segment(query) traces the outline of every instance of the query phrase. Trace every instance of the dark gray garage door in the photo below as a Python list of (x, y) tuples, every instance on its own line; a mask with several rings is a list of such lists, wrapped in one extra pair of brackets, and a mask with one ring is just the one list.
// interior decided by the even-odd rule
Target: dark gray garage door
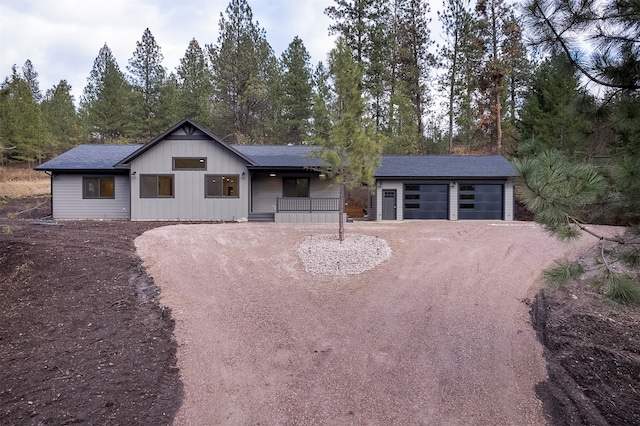
[(503, 185), (499, 184), (460, 184), (459, 189), (459, 212), (458, 216), (460, 220), (477, 219), (499, 220), (503, 219)]
[(448, 219), (448, 184), (406, 184), (404, 188), (404, 219)]

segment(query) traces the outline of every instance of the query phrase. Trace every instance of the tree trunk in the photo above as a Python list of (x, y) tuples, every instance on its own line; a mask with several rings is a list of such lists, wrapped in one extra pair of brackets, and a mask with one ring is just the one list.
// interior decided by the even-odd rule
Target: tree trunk
[(344, 225), (345, 199), (345, 185), (343, 182), (340, 186), (339, 207), (339, 239), (341, 242), (344, 241), (345, 236)]
[(502, 147), (501, 109), (500, 90), (502, 85), (503, 77), (500, 75), (495, 75), (501, 71), (498, 62), (498, 55), (499, 51), (498, 40), (498, 20), (495, 0), (491, 1), (491, 14), (492, 36), (492, 47), (493, 61), (491, 73), (493, 73), (492, 80), (495, 98), (494, 100), (495, 104), (496, 145), (496, 154), (500, 154)]
[(497, 151), (496, 154), (500, 154), (502, 150), (502, 138), (501, 115), (501, 105), (499, 85), (498, 87), (497, 85), (495, 94), (496, 98), (495, 100), (496, 104), (495, 108), (496, 112), (496, 147)]
[(457, 28), (455, 31), (453, 56), (451, 74), (450, 82), (449, 103), (449, 125), (448, 129), (449, 131), (449, 154), (453, 154), (453, 136), (454, 114), (454, 102), (455, 90), (456, 74), (458, 54), (458, 33)]

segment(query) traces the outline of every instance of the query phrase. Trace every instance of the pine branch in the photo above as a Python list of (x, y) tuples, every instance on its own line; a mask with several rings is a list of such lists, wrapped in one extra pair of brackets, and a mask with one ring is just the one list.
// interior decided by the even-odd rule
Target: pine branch
[(553, 40), (548, 40), (557, 43), (564, 52), (569, 61), (586, 77), (593, 82), (602, 86), (612, 88), (618, 88), (628, 90), (636, 90), (640, 89), (640, 85), (636, 84), (616, 84), (601, 79), (594, 75), (574, 58), (563, 36), (577, 21), (575, 20), (561, 33), (558, 32), (551, 22), (551, 20), (545, 13), (538, 1), (533, 2), (534, 9), (533, 12), (537, 11), (542, 19), (545, 26), (550, 30), (553, 35)]

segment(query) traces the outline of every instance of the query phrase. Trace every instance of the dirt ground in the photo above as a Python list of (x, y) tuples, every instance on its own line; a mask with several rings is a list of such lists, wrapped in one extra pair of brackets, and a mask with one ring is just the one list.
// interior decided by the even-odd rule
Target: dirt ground
[[(154, 230), (137, 241), (147, 266), (163, 293), (147, 275), (132, 241), (147, 230), (166, 224), (131, 222), (63, 222), (56, 226), (38, 219), (48, 214), (48, 205), (9, 220), (5, 216), (38, 204), (36, 199), (12, 200), (0, 213), (0, 425), (87, 424), (465, 424), (640, 424), (640, 311), (613, 306), (584, 286), (536, 293), (536, 271), (564, 253), (577, 251), (558, 244), (532, 226), (493, 226), (483, 235), (459, 224), (440, 223), (447, 235), (416, 231), (412, 225), (349, 224), (346, 232), (376, 233), (393, 245), (392, 259), (356, 279), (307, 276), (294, 256), (295, 243), (310, 230), (254, 224), (180, 225)], [(460, 260), (453, 271), (439, 256), (453, 250)], [(498, 246), (492, 242), (518, 232), (518, 240)], [(499, 259), (501, 263), (482, 264), (486, 257)], [(181, 292), (178, 282), (192, 293)]]
[(0, 209), (0, 354), (0, 425), (62, 425), (76, 423), (103, 425), (170, 425), (181, 402), (182, 386), (176, 364), (176, 345), (173, 335), (173, 322), (168, 311), (163, 315), (157, 301), (158, 290), (141, 265), (133, 244), (134, 237), (158, 224), (126, 222), (65, 222), (58, 225), (38, 219), (50, 212), (48, 203), (27, 214), (23, 213), (14, 219), (6, 219), (7, 215), (37, 206), (45, 199), (34, 198), (12, 201)]

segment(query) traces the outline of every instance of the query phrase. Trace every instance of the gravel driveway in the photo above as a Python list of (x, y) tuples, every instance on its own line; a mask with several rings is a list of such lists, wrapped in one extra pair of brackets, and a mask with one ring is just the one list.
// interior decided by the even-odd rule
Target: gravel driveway
[(411, 221), (399, 223), (356, 222), (347, 224), (346, 233), (373, 236), (386, 240), (391, 249), (391, 258), (374, 268), (357, 275), (340, 276), (314, 275), (304, 270), (297, 248), (308, 236), (337, 233), (337, 225), (278, 224), (268, 223), (174, 225), (148, 231), (136, 240), (137, 250), (162, 293), (162, 302), (173, 309), (179, 346), (178, 355), (185, 393), (184, 403), (174, 423), (178, 425), (248, 424), (397, 425), (430, 424), (439, 425), (546, 424), (541, 406), (535, 395), (534, 385), (546, 377), (545, 363), (524, 300), (533, 296), (539, 284), (539, 271), (557, 259), (593, 245), (597, 240), (588, 236), (571, 245), (560, 244), (533, 223), (517, 222)]

